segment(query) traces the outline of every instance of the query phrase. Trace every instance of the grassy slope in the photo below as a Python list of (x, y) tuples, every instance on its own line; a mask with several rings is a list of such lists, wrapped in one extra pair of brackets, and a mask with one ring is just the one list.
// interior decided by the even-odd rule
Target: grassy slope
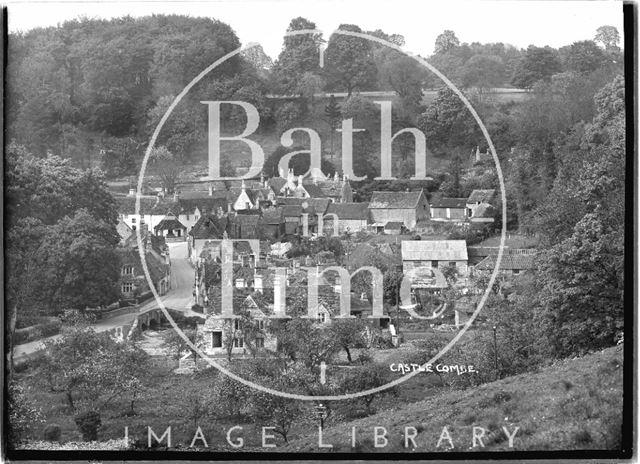
[[(619, 445), (622, 405), (622, 353), (611, 348), (585, 357), (564, 360), (534, 373), (529, 373), (508, 378), (468, 390), (447, 392), (413, 404), (404, 404), (369, 417), (331, 426), (325, 429), (323, 442), (333, 444), (333, 451), (351, 452), (351, 427), (357, 427), (357, 450), (361, 452), (393, 452), (412, 451), (404, 448), (404, 426), (415, 426), (420, 432), (416, 439), (416, 451), (425, 452), (444, 451), (447, 444), (436, 450), (436, 444), (444, 426), (448, 428), (455, 446), (454, 451), (466, 451), (472, 449), (472, 427), (477, 426), (489, 430), (484, 448), (478, 447), (474, 450), (493, 451), (508, 450), (508, 442), (501, 428), (505, 425), (511, 432), (516, 426), (521, 427), (514, 439), (514, 450), (614, 449)], [(292, 442), (289, 446), (277, 451), (318, 451), (318, 438), (316, 434)], [(375, 426), (383, 426), (388, 430), (389, 445), (385, 448), (373, 449), (373, 431)]]

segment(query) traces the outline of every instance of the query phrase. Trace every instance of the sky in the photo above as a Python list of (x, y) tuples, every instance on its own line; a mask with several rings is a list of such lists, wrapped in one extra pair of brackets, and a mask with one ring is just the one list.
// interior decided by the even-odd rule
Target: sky
[(138, 17), (153, 14), (184, 14), (196, 17), (211, 17), (225, 22), (233, 28), (243, 44), (254, 42), (260, 43), (267, 54), (276, 59), (282, 47), (282, 37), (291, 19), (300, 16), (315, 22), (326, 38), (341, 24), (358, 24), (364, 31), (380, 29), (390, 34), (402, 34), (405, 38), (405, 51), (426, 56), (432, 53), (436, 37), (446, 29), (453, 30), (461, 42), (502, 42), (525, 48), (529, 45), (560, 47), (581, 40), (593, 39), (597, 28), (603, 25), (613, 25), (623, 35), (622, 1), (541, 1), (475, 0), (471, 1), (379, 0), (223, 0), (197, 1), (104, 1), (100, 2), (78, 1), (48, 1), (10, 0), (4, 2), (8, 9), (8, 32), (25, 31), (38, 27), (54, 26), (67, 20), (81, 16), (103, 18), (126, 16)]

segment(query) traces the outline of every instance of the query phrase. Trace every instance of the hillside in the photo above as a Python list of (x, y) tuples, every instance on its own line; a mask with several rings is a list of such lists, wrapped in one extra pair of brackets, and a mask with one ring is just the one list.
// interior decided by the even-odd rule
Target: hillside
[[(363, 419), (327, 426), (323, 434), (323, 443), (335, 445), (331, 451), (340, 452), (352, 451), (351, 442), (352, 427), (356, 427), (356, 452), (404, 452), (404, 428), (414, 426), (417, 430), (416, 447), (409, 450), (419, 452), (454, 451), (504, 451), (509, 449), (507, 437), (502, 430), (503, 425), (511, 433), (518, 427), (513, 443), (513, 450), (549, 450), (614, 449), (620, 445), (621, 435), (623, 374), (622, 367), (623, 353), (611, 348), (596, 353), (558, 362), (535, 373), (523, 374), (462, 391), (447, 392), (416, 403), (399, 405), (396, 409), (384, 410)], [(278, 451), (318, 452), (318, 435), (314, 435), (291, 442), (286, 448), (278, 448)], [(374, 449), (374, 429), (383, 426), (388, 432), (388, 446)], [(472, 448), (473, 426), (487, 428), (484, 447)], [(451, 449), (446, 438), (439, 449), (435, 447), (446, 425), (455, 448)]]

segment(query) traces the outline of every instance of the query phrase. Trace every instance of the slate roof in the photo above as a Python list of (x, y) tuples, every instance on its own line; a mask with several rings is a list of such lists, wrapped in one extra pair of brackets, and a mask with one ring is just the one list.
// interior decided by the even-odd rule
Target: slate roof
[(424, 194), (421, 189), (420, 191), (406, 192), (402, 192), (374, 191), (372, 194), (371, 200), (369, 204), (369, 209), (408, 209), (417, 207), (420, 196)]
[(492, 200), (495, 193), (495, 189), (474, 189), (471, 193), (467, 200), (467, 203), (472, 204), (484, 202), (489, 202)]
[(447, 208), (466, 209), (467, 198), (457, 198), (443, 197), (435, 201), (429, 206), (432, 208)]
[(465, 240), (414, 240), (412, 241), (406, 240), (401, 242), (401, 250), (403, 261), (420, 260), (455, 261), (468, 261), (467, 249)]
[[(529, 270), (535, 268), (535, 254), (531, 253), (523, 254), (517, 252), (517, 250), (510, 250), (504, 253), (500, 265), (500, 270)], [(492, 271), (495, 267), (497, 257), (497, 253), (488, 256), (481, 261), (476, 265), (476, 269)]]
[(368, 220), (368, 203), (331, 203), (327, 210), (327, 214), (333, 213), (337, 215), (340, 220)]
[(302, 206), (298, 205), (284, 205), (283, 207), (282, 205), (283, 215), (285, 217), (300, 217), (302, 214), (303, 210)]

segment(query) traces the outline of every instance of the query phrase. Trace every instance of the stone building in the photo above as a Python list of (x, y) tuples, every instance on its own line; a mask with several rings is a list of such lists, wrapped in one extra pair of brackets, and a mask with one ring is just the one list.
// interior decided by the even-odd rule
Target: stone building
[(409, 192), (397, 192), (379, 191), (373, 192), (369, 206), (370, 216), (374, 226), (380, 226), (384, 227), (388, 222), (401, 222), (409, 229), (413, 229), (419, 221), (429, 220), (429, 206), (423, 190), (419, 191)]

